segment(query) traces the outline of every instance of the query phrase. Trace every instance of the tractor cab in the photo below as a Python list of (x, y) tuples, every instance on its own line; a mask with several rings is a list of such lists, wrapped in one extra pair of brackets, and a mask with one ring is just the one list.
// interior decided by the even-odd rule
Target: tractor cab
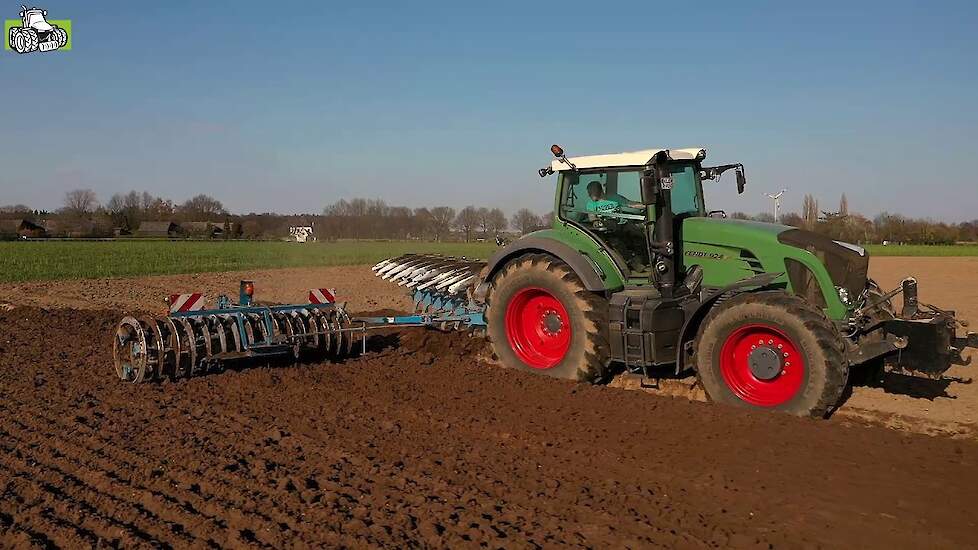
[(21, 13), (23, 26), (33, 28), (39, 32), (52, 30), (52, 26), (45, 20), (46, 12), (47, 11), (36, 8), (32, 8)]
[(656, 268), (653, 261), (655, 249), (656, 202), (662, 202), (662, 195), (650, 196), (648, 191), (643, 195), (643, 177), (648, 177), (653, 159), (657, 161), (670, 189), (668, 208), (674, 232), (680, 235), (683, 219), (707, 216), (703, 194), (703, 179), (716, 179), (726, 169), (738, 167), (738, 183), (742, 183), (743, 166), (702, 167), (707, 152), (701, 148), (667, 150), (655, 149), (624, 153), (567, 158), (560, 154), (550, 167), (540, 170), (541, 176), (558, 173), (557, 216), (556, 224), (575, 228), (601, 243), (621, 269), (630, 285), (649, 284)]

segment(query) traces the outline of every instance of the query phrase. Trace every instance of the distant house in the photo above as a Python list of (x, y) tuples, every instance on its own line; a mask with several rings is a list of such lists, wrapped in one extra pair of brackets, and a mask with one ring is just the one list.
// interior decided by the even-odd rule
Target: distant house
[(135, 236), (142, 237), (170, 238), (179, 236), (182, 232), (180, 226), (174, 222), (170, 221), (143, 221), (139, 226)]
[(212, 222), (181, 222), (180, 227), (186, 235), (200, 237), (214, 238), (223, 237), (224, 231), (224, 224)]
[(290, 235), (299, 243), (304, 243), (308, 241), (315, 241), (314, 228), (311, 226), (294, 226), (289, 228)]
[(4, 235), (8, 237), (33, 238), (43, 238), (48, 237), (48, 232), (44, 227), (29, 220), (23, 219), (13, 219), (9, 220), (0, 220), (0, 235)]
[(68, 238), (87, 238), (100, 236), (101, 231), (99, 225), (96, 221), (89, 219), (83, 219), (69, 222), (63, 224), (63, 230)]

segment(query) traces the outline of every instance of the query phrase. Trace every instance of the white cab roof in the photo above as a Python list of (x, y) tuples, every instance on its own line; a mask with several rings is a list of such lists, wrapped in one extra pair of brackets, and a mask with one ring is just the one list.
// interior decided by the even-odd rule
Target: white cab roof
[[(645, 166), (659, 151), (668, 151), (670, 158), (677, 160), (695, 160), (696, 156), (702, 151), (705, 159), (706, 148), (683, 148), (681, 149), (650, 149), (638, 151), (609, 154), (574, 157), (568, 157), (568, 160), (580, 170), (596, 168), (615, 167)], [(570, 167), (559, 160), (553, 160), (551, 167), (556, 172), (570, 170)]]

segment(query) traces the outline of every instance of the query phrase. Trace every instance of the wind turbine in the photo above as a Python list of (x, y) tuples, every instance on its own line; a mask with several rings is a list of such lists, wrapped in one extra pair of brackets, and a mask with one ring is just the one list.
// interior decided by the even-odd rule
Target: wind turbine
[(776, 194), (764, 194), (769, 198), (773, 199), (774, 219), (775, 223), (779, 222), (780, 203), (781, 203), (780, 199), (787, 190), (783, 189)]

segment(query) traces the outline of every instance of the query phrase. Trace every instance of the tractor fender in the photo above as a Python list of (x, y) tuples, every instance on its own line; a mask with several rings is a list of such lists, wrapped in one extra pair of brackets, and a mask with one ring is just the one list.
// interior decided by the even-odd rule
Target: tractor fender
[(587, 290), (602, 292), (606, 290), (603, 274), (599, 270), (585, 255), (564, 243), (553, 239), (537, 237), (527, 237), (518, 240), (506, 246), (498, 251), (490, 258), (480, 274), (480, 283), (474, 291), (473, 298), (479, 303), (484, 303), (492, 277), (507, 263), (511, 260), (526, 253), (546, 253), (566, 263), (579, 277)]
[(686, 349), (687, 343), (694, 340), (702, 322), (710, 311), (722, 298), (726, 299), (739, 294), (769, 289), (776, 279), (784, 273), (764, 273), (759, 275), (741, 280), (734, 283), (718, 289), (705, 289), (702, 293), (702, 298), (698, 305), (688, 314), (680, 332), (679, 344), (677, 348), (676, 375), (680, 374), (685, 369)]

